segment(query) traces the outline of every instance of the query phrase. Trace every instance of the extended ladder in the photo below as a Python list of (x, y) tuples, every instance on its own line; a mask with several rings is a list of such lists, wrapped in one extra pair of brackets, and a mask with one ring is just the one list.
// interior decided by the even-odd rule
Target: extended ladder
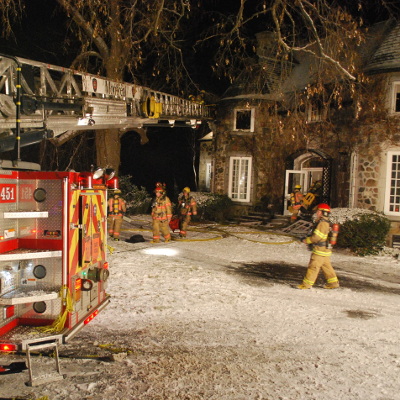
[(196, 127), (203, 120), (212, 120), (212, 112), (210, 108), (200, 102), (192, 101), (134, 84), (114, 81), (106, 78), (48, 64), (0, 54), (0, 153), (14, 148), (16, 135), (20, 132), (20, 145), (22, 146), (38, 142), (45, 138), (54, 138), (69, 130), (85, 130), (117, 128), (123, 130), (156, 126), (185, 127)]

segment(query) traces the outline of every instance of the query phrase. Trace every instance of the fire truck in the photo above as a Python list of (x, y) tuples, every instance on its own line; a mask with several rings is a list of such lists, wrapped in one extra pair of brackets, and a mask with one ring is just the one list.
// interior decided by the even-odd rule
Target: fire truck
[(0, 351), (25, 351), (30, 368), (30, 353), (34, 350), (53, 347), (57, 350), (59, 344), (65, 343), (96, 316), (109, 302), (110, 298), (106, 291), (109, 274), (108, 264), (106, 260), (107, 240), (106, 220), (107, 216), (107, 189), (118, 188), (117, 179), (99, 169), (89, 173), (2, 170), (0, 174)]
[(129, 83), (119, 82), (61, 67), (0, 54), (0, 152), (17, 150), (16, 160), (0, 160), (0, 351), (18, 351), (26, 354), (30, 378), (28, 384), (33, 385), (44, 383), (41, 379), (33, 379), (30, 354), (35, 350), (54, 348), (58, 378), (62, 378), (58, 358), (58, 345), (67, 342), (86, 324), (90, 322), (109, 302), (110, 298), (106, 291), (109, 271), (106, 259), (107, 241), (107, 190), (118, 189), (118, 180), (110, 170), (100, 168), (90, 172), (45, 172), (20, 160), (20, 147), (56, 137), (72, 131), (116, 128), (122, 131), (136, 128), (142, 131), (151, 126), (195, 127), (205, 119), (211, 119), (211, 114), (205, 105)]

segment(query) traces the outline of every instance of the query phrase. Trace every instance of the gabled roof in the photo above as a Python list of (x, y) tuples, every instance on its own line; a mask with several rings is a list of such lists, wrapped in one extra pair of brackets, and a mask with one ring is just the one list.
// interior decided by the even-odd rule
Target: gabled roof
[[(366, 64), (365, 71), (372, 74), (395, 71), (400, 71), (400, 23), (398, 23), (393, 20), (390, 20), (376, 25), (370, 29), (366, 36), (366, 43), (368, 44), (362, 47), (366, 50), (363, 55), (365, 57), (371, 56), (371, 58), (365, 60)], [(368, 49), (371, 52), (368, 54)]]

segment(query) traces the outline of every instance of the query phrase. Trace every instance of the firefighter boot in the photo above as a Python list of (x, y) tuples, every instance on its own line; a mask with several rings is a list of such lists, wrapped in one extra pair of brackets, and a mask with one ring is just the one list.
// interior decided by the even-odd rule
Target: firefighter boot
[(339, 282), (337, 277), (332, 277), (334, 278), (328, 278), (326, 284), (322, 287), (325, 289), (335, 289), (339, 288)]
[(339, 283), (337, 282), (335, 283), (328, 283), (323, 286), (324, 289), (335, 289), (339, 288)]
[(312, 289), (310, 288), (312, 287), (307, 285), (303, 283), (299, 285), (296, 287), (299, 289)]
[(160, 240), (158, 239), (153, 239), (153, 241), (152, 239), (150, 243), (160, 243)]

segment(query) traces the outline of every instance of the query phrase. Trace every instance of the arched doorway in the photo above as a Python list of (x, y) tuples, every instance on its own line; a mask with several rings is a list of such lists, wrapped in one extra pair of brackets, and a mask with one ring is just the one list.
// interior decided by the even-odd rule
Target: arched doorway
[(318, 180), (322, 181), (321, 198), (321, 202), (330, 203), (332, 167), (332, 158), (321, 150), (307, 149), (301, 149), (289, 156), (286, 160), (285, 185), (284, 194), (284, 215), (289, 214), (287, 208), (291, 193), (295, 185), (301, 185), (303, 193), (307, 193), (312, 184)]

